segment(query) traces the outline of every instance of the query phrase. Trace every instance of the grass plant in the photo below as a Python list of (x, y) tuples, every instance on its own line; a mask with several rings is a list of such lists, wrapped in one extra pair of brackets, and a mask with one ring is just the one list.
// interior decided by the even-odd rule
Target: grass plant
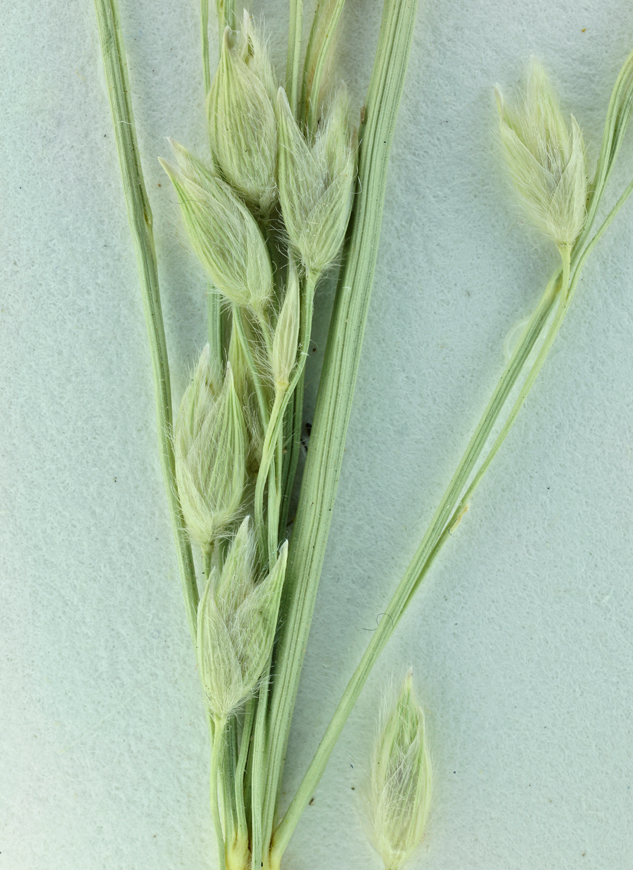
[[(439, 552), (457, 526), (541, 370), (573, 300), (587, 258), (633, 189), (633, 180), (605, 217), (599, 218), (602, 199), (628, 123), (633, 93), (633, 54), (623, 67), (612, 94), (596, 171), (590, 178), (582, 134), (573, 116), (568, 124), (540, 65), (532, 65), (523, 104), (511, 110), (497, 89), (502, 145), (514, 186), (529, 219), (558, 249), (560, 260), (500, 377), (410, 565), (392, 595), (288, 808), (281, 815), (279, 801), (287, 744), (337, 490), (375, 268), (389, 156), (416, 18), (416, 0), (386, 0), (372, 75), (358, 130), (344, 85), (324, 76), (343, 0), (318, 3), (304, 54), (302, 0), (291, 0), (287, 63), (282, 87), (274, 74), (264, 37), (251, 18), (226, 0), (217, 4), (221, 59), (214, 77), (209, 68), (209, 7), (201, 2), (202, 52), (210, 153), (203, 158), (172, 142), (173, 162), (161, 161), (178, 195), (191, 245), (208, 274), (208, 336), (190, 383), (174, 416), (149, 205), (139, 156), (117, 0), (95, 0), (130, 225), (137, 255), (153, 364), (162, 461), (186, 608), (205, 698), (211, 745), (211, 803), (220, 870), (277, 869), (344, 725), (376, 661)], [(410, 675), (378, 741), (372, 769), (372, 836), (388, 870), (401, 867), (423, 835), (431, 794), (430, 760), (422, 711), (414, 700)], [(303, 382), (317, 285), (338, 267), (338, 285), (296, 517), (288, 527), (288, 508), (296, 474), (302, 424)]]

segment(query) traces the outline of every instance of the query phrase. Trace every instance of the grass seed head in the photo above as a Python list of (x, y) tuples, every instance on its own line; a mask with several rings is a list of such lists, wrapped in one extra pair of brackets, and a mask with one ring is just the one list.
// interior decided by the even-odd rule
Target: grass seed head
[(266, 46), (259, 38), (250, 15), (245, 10), (238, 44), (234, 45), (231, 29), (226, 28), (222, 43), (220, 63), (209, 93), (207, 105), (208, 123), (212, 155), (223, 177), (249, 204), (258, 208), (265, 214), (269, 213), (277, 197), (276, 185), (277, 127), (272, 98), (275, 91), (275, 81)]
[(566, 124), (555, 95), (541, 65), (533, 61), (529, 75), (527, 93), (522, 106), (516, 112), (507, 107), (497, 87), (496, 98), (500, 116), (502, 144), (512, 180), (526, 213), (534, 226), (554, 240), (560, 246), (573, 246), (585, 223), (588, 183), (585, 148), (582, 134), (575, 118), (571, 115), (571, 127)]
[(226, 533), (240, 512), (246, 481), (247, 433), (240, 402), (234, 386), (232, 371), (229, 365), (221, 388), (218, 374), (210, 363), (210, 352), (208, 344), (203, 351), (190, 384), (184, 394), (175, 424), (174, 437), (176, 478), (180, 503), (187, 528), (192, 538), (206, 551), (217, 537)]
[(218, 290), (234, 304), (251, 307), (260, 312), (267, 306), (273, 291), (272, 267), (264, 238), (255, 219), (247, 207), (228, 185), (182, 146), (172, 141), (172, 145), (178, 164), (177, 168), (164, 161), (160, 162), (174, 185), (179, 197), (183, 219), (193, 248)]
[(351, 212), (356, 175), (356, 142), (348, 122), (349, 112), (345, 91), (339, 91), (310, 148), (293, 115), (284, 90), (278, 90), (277, 107), (279, 130), (278, 185), (283, 217), (289, 239), (308, 272), (319, 275), (334, 261), (342, 245)]
[(256, 689), (271, 653), (276, 630), (279, 603), (284, 580), (287, 556), (287, 542), (283, 545), (272, 571), (263, 581), (256, 582), (256, 542), (250, 518), (246, 516), (231, 544), (221, 572), (214, 568), (210, 574), (198, 609), (197, 632), (197, 656), (200, 675), (211, 713), (216, 721), (224, 721), (241, 707)]
[(399, 870), (422, 839), (429, 811), (431, 792), (431, 767), (426, 740), (423, 713), (413, 694), (412, 676), (409, 672), (395, 706), (385, 717), (372, 757), (369, 791), (370, 833), (375, 846), (384, 861), (386, 870)]

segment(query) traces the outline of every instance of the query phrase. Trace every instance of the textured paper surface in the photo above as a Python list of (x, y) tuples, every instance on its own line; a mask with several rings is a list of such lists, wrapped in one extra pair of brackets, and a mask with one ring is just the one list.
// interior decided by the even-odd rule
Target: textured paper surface
[[(51, 0), (44, 6), (4, 3), (3, 36), (0, 400), (2, 516), (0, 870), (169, 870), (213, 867), (215, 858), (208, 807), (208, 748), (201, 696), (186, 626), (158, 459), (149, 355), (91, 3)], [(371, 677), (287, 853), (286, 867), (334, 870), (381, 866), (363, 837), (361, 792), (381, 691), (412, 666), (427, 716), (435, 773), (435, 794), (427, 835), (413, 866), (433, 870), (605, 870), (633, 867), (632, 661), (633, 365), (633, 206), (630, 202), (592, 257), (554, 350), (510, 437)], [(557, 260), (551, 248), (526, 227), (509, 194), (499, 160), (492, 88), (497, 82), (510, 94), (521, 82), (530, 56), (537, 55), (586, 134), (590, 161), (596, 160), (610, 90), (633, 43), (633, 9), (625, 0), (422, 1), (392, 158), (376, 281), (336, 509), (291, 741), (285, 789), (291, 795), (339, 696), (416, 545), (504, 364), (504, 339), (535, 303)], [(158, 164), (169, 135), (201, 154), (206, 153), (196, 1), (121, 2), (139, 138), (154, 216), (175, 399), (179, 398), (204, 339), (203, 275), (189, 250), (172, 191)], [(339, 48), (344, 75), (360, 109), (381, 11), (373, 0), (350, 0)], [(283, 67), (286, 9), (261, 2), (252, 11), (266, 18), (279, 70)], [(614, 199), (633, 174), (633, 149), (628, 142), (613, 180)], [(326, 335), (326, 315), (317, 314), (309, 398)]]

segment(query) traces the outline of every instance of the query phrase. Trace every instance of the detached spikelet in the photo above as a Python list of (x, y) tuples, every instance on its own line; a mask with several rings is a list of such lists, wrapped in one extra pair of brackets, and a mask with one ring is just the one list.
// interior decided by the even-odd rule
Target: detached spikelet
[(264, 213), (268, 213), (276, 199), (277, 126), (273, 104), (275, 89), (274, 76), (266, 47), (257, 35), (251, 16), (245, 9), (238, 45), (232, 46), (232, 31), (226, 27), (222, 44), (220, 64), (210, 90), (207, 106), (211, 151), (223, 177), (241, 194), (248, 203), (259, 208)]
[(272, 268), (264, 237), (252, 214), (226, 183), (216, 176), (199, 160), (178, 143), (171, 141), (178, 164), (178, 169), (161, 160), (161, 164), (169, 176), (179, 196), (183, 219), (193, 247), (217, 289), (234, 304), (248, 306), (259, 312), (264, 310), (273, 292)]
[(247, 434), (241, 407), (234, 385), (232, 371), (229, 365), (223, 384), (210, 362), (210, 350), (207, 344), (203, 351), (191, 382), (184, 394), (175, 425), (175, 469), (180, 502), (187, 529), (205, 553), (217, 537), (225, 533), (234, 522), (240, 510), (246, 483)]
[(431, 767), (425, 735), (423, 712), (415, 700), (412, 685), (412, 673), (409, 671), (395, 707), (386, 717), (372, 757), (369, 797), (371, 836), (377, 850), (383, 859), (386, 870), (399, 870), (422, 839), (428, 815), (431, 795)]
[(581, 231), (585, 221), (588, 184), (585, 149), (582, 134), (575, 118), (571, 115), (571, 128), (566, 123), (556, 97), (541, 66), (533, 61), (530, 71), (526, 97), (522, 106), (516, 111), (508, 110), (498, 87), (495, 92), (501, 123), (501, 137), (512, 180), (522, 203), (532, 223), (560, 246), (573, 245)]
[(279, 603), (284, 580), (287, 556), (287, 542), (283, 545), (274, 567), (269, 575), (257, 584), (255, 574), (256, 543), (250, 520), (246, 516), (232, 543), (220, 574), (215, 568), (209, 576), (198, 610), (197, 633), (197, 654), (199, 671), (211, 714), (216, 721), (224, 721), (241, 707), (255, 690), (271, 653), (276, 629)]
[(300, 318), (300, 295), (298, 271), (294, 258), (290, 252), (288, 278), (285, 296), (274, 334), (271, 361), (271, 366), (275, 385), (277, 390), (285, 390), (289, 385), (290, 376), (297, 360)]
[(356, 173), (356, 142), (348, 123), (348, 103), (345, 91), (341, 90), (335, 99), (328, 115), (311, 148), (302, 134), (289, 106), (285, 92), (280, 87), (277, 102), (279, 129), (278, 185), (284, 221), (290, 241), (298, 253), (307, 271), (320, 274), (334, 261), (343, 242), (351, 211)]

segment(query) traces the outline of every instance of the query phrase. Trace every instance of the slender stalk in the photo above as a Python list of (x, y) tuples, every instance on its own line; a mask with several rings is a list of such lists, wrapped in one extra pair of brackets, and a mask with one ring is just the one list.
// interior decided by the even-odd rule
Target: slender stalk
[(412, 38), (417, 7), (415, 0), (386, 0), (376, 58), (366, 105), (366, 121), (359, 158), (359, 191), (330, 329), (297, 517), (294, 526), (280, 618), (280, 628), (274, 667), (275, 679), (271, 692), (269, 731), (266, 831), (272, 831), (274, 809), (280, 785), (288, 734), (313, 611), (338, 482), (374, 272), (385, 192), (388, 159)]
[(562, 246), (561, 251), (563, 266), (561, 285), (555, 317), (536, 359), (532, 366), (516, 400), (502, 428), (470, 484), (461, 499), (456, 511), (465, 507), (504, 441), (514, 422), (541, 369), (545, 361), (562, 323), (569, 306), (570, 298), (570, 250), (569, 246)]
[(152, 226), (152, 215), (144, 183), (136, 134), (127, 69), (127, 62), (116, 0), (95, 0), (102, 54), (129, 222), (136, 255), (151, 357), (158, 424), (159, 449), (168, 503), (177, 551), (179, 570), (190, 631), (195, 645), (197, 607), (199, 598), (192, 555), (178, 499), (172, 444), (172, 405), (168, 358), (160, 298), (157, 265)]
[(220, 789), (223, 825), (225, 844), (225, 855), (228, 850), (229, 844), (233, 843), (236, 837), (238, 822), (238, 812), (236, 804), (235, 783), (235, 772), (237, 763), (238, 719), (233, 715), (226, 724), (224, 731), (224, 744), (221, 756), (219, 772), (219, 783)]
[(223, 749), (226, 721), (215, 721), (214, 726), (214, 732), (212, 746), (210, 780), (210, 796), (211, 812), (215, 833), (218, 852), (218, 870), (225, 870), (226, 863), (224, 839), (221, 820), (218, 794), (219, 784), (220, 763)]
[[(284, 494), (282, 483), (284, 421), (289, 402), (298, 389), (302, 400), (305, 368), (311, 331), (313, 298), (318, 276), (309, 275), (306, 282), (299, 340), (300, 355), (287, 391), (276, 394), (267, 430), (257, 479), (254, 506), (256, 526), (267, 543), (268, 562), (272, 565), (285, 523), (279, 522)], [(272, 658), (265, 671), (257, 701), (254, 735), (254, 750), (251, 757), (252, 807), (252, 847), (253, 867), (262, 865), (269, 860), (264, 839), (272, 833), (272, 821), (267, 829), (264, 822), (270, 815), (271, 795), (267, 790), (268, 762), (268, 724), (267, 717)], [(263, 517), (263, 501), (266, 482), (268, 482), (269, 507), (266, 524)], [(285, 481), (285, 487), (291, 487), (296, 466), (296, 460)], [(266, 552), (266, 542), (261, 541), (262, 552)]]
[(288, 522), (288, 516), (291, 498), (299, 460), (303, 422), (304, 387), (305, 377), (305, 368), (295, 390), (291, 402), (288, 406), (284, 423), (285, 435), (282, 492), (282, 501), (280, 513), (279, 530), (280, 537), (284, 535)]
[(277, 456), (277, 450), (275, 450), (275, 455), (272, 457), (269, 468), (268, 499), (268, 506), (266, 523), (267, 531), (267, 550), (265, 545), (263, 551), (267, 556), (267, 560), (269, 567), (274, 564), (276, 557), (278, 545), (278, 509), (281, 499), (281, 495), (278, 489)]
[(277, 541), (279, 540), (279, 520), (281, 507), (283, 496), (283, 491), (282, 487), (283, 483), (283, 419), (282, 421), (281, 431), (277, 443), (276, 458), (275, 462), (276, 480), (276, 485), (275, 524), (275, 533)]
[(319, 0), (316, 8), (305, 57), (301, 104), (304, 119), (309, 132), (314, 133), (318, 122), (319, 102), (321, 83), (326, 63), (340, 17), (346, 0)]
[(569, 251), (561, 253), (564, 268), (568, 274), (567, 279), (563, 278), (563, 288), (569, 284), (564, 296), (561, 296), (554, 323), (549, 333), (510, 413), (490, 450), (467, 489), (454, 512), (456, 519), (465, 508), (486, 471), (503, 443), (540, 371), (572, 300), (587, 257), (608, 227), (633, 190), (633, 181), (631, 181), (618, 201), (579, 258), (571, 280), (569, 280), (569, 273), (572, 269), (573, 263), (565, 262), (565, 258), (569, 256)]
[[(286, 530), (291, 497), (298, 465), (304, 416), (303, 411), (304, 401), (305, 365), (301, 369), (300, 374), (290, 400), (286, 408), (283, 424), (284, 428), (283, 439), (281, 446), (283, 459), (281, 489), (281, 499), (279, 525), (279, 536), (284, 537)], [(311, 328), (307, 336), (308, 341), (303, 351), (307, 362), (309, 354), (309, 341), (311, 333)], [(305, 293), (305, 304), (313, 306), (314, 300)], [(313, 296), (319, 279), (316, 275), (313, 280)]]
[[(569, 294), (569, 302), (573, 298), (579, 278), (587, 258), (610, 225), (633, 191), (633, 181), (632, 179), (603, 222), (599, 229), (581, 252), (572, 254), (571, 263), (571, 270), (573, 274)], [(579, 246), (576, 244), (575, 252)]]
[(286, 91), (291, 109), (296, 117), (298, 113), (299, 83), (299, 75), (301, 55), (301, 49), (303, 22), (303, 0), (290, 0), (289, 9), (289, 27), (288, 50), (286, 73)]
[[(285, 412), (291, 398), (298, 387), (302, 389), (311, 331), (314, 294), (319, 276), (311, 273), (306, 276), (303, 297), (299, 341), (299, 356), (288, 387), (283, 393), (277, 393), (266, 434), (256, 486), (255, 501), (255, 517), (262, 516), (260, 526), (263, 535), (267, 527), (268, 561), (272, 565), (276, 553), (280, 531), (280, 513), (283, 496), (281, 478), (283, 426)], [(272, 658), (265, 671), (259, 694), (255, 727), (252, 780), (253, 786), (253, 867), (268, 860), (267, 838), (269, 843), (272, 830), (275, 797), (267, 789), (268, 765), (268, 705)], [(263, 523), (263, 496), (265, 482), (268, 481), (269, 505), (267, 523)], [(271, 465), (275, 456), (275, 474)]]
[(250, 699), (246, 705), (238, 755), (235, 771), (235, 801), (237, 812), (237, 827), (238, 835), (248, 840), (248, 827), (244, 797), (244, 779), (251, 742), (251, 738), (256, 707), (256, 699)]
[(221, 295), (210, 286), (207, 290), (207, 339), (209, 344), (212, 357), (215, 361), (218, 371), (222, 372), (224, 368), (224, 328)]
[(225, 29), (228, 25), (233, 31), (235, 28), (235, 4), (234, 0), (216, 0), (216, 11), (219, 27), (220, 47), (222, 44), (223, 34)]
[[(222, 308), (221, 295), (211, 286), (207, 287), (207, 329), (208, 341), (212, 358), (215, 362), (218, 371), (223, 371), (224, 363), (224, 335), (227, 330), (226, 315)], [(203, 69), (203, 81), (205, 101), (209, 94), (211, 85), (209, 44), (209, 0), (200, 0), (201, 46)], [(222, 28), (220, 34), (220, 47), (222, 43)]]
[(269, 764), (268, 755), (268, 722), (267, 717), (270, 688), (270, 678), (271, 658), (267, 665), (258, 695), (254, 729), (250, 776), (251, 786), (252, 867), (267, 867), (268, 861), (268, 845), (270, 841), (270, 836), (265, 830), (264, 821), (265, 817), (264, 813), (266, 802), (267, 773)]
[(213, 541), (207, 549), (203, 551), (202, 555), (203, 569), (203, 573), (207, 582), (210, 578), (211, 571), (213, 567), (215, 544)]
[[(313, 298), (318, 276), (309, 275), (306, 280), (303, 309), (301, 321), (299, 341), (299, 356), (288, 387), (283, 392), (277, 391), (266, 431), (259, 471), (256, 484), (255, 499), (255, 519), (264, 535), (263, 509), (264, 489), (269, 477), (269, 472), (273, 458), (279, 451), (283, 437), (283, 423), (288, 404), (299, 382), (303, 380), (311, 332), (313, 308)], [(275, 536), (279, 535), (279, 516), (268, 516), (268, 527), (275, 525)], [(279, 501), (281, 504), (281, 479), (274, 483), (279, 492)], [(276, 549), (276, 544), (271, 552), (269, 547), (269, 556), (271, 559)], [(281, 474), (282, 469), (278, 468), (278, 473)], [(276, 462), (279, 466), (279, 455)]]
[(240, 343), (249, 372), (254, 386), (263, 427), (266, 429), (269, 421), (269, 415), (268, 402), (265, 395), (260, 375), (252, 354), (250, 343), (246, 334), (244, 323), (243, 314), (239, 306), (233, 306), (233, 323), (234, 329)]
[[(224, 355), (224, 337), (229, 334), (229, 313), (222, 308), (221, 295), (210, 285), (207, 290), (207, 326), (208, 340), (212, 356), (218, 365), (219, 370), (223, 371)], [(203, 68), (203, 78), (205, 101), (208, 96), (211, 88), (209, 40), (209, 0), (200, 0), (201, 41)], [(232, 0), (218, 0), (216, 7), (219, 29), (220, 53), (222, 49), (222, 45), (224, 29), (228, 19), (232, 20), (234, 15)]]
[(627, 58), (619, 74), (613, 89), (608, 108), (600, 155), (598, 161), (596, 175), (592, 185), (592, 191), (588, 208), (588, 215), (584, 230), (576, 245), (577, 250), (581, 249), (590, 233), (600, 200), (616, 160), (629, 119), (631, 108), (631, 94), (633, 87), (633, 51)]
[(209, 52), (209, 0), (200, 0), (201, 30), (201, 47), (203, 66), (204, 92), (206, 98), (209, 93), (211, 82)]
[(273, 337), (267, 317), (263, 311), (254, 311), (254, 320), (258, 327), (269, 359), (271, 358), (272, 352)]

